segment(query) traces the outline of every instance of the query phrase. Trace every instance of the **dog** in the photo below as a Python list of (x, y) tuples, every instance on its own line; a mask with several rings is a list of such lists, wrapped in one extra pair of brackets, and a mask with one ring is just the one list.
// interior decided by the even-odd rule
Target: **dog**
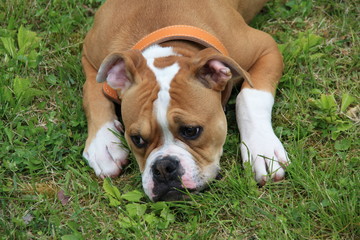
[[(246, 24), (262, 9), (267, 0), (187, 0), (175, 1), (164, 0), (144, 1), (108, 0), (97, 10), (93, 27), (86, 36), (83, 46), (82, 64), (86, 77), (86, 81), (83, 87), (83, 103), (88, 123), (88, 136), (83, 155), (99, 177), (115, 177), (122, 173), (124, 166), (128, 164), (128, 150), (114, 133), (123, 133), (127, 143), (135, 157), (142, 175), (142, 185), (147, 196), (153, 201), (167, 201), (184, 199), (184, 191), (196, 193), (202, 190), (219, 174), (219, 164), (227, 133), (227, 123), (223, 109), (229, 98), (234, 85), (241, 84), (241, 90), (236, 99), (236, 118), (241, 137), (240, 149), (243, 162), (250, 162), (257, 182), (262, 186), (271, 179), (278, 181), (285, 177), (285, 168), (290, 162), (282, 144), (274, 133), (271, 122), (271, 115), (276, 87), (283, 71), (283, 60), (276, 43), (270, 35), (250, 27)], [(121, 105), (121, 117), (124, 129), (117, 116), (114, 101)]]

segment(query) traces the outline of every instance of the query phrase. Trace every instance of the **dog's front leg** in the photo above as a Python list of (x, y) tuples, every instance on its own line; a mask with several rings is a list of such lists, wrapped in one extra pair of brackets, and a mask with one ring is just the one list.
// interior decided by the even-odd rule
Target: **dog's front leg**
[(123, 146), (120, 140), (115, 136), (114, 132), (120, 132), (122, 129), (121, 123), (117, 119), (115, 112), (114, 105), (111, 101), (106, 98), (102, 92), (102, 84), (96, 83), (96, 78), (97, 72), (84, 56), (82, 59), (83, 68), (86, 76), (86, 81), (83, 88), (83, 105), (86, 113), (88, 124), (88, 136), (83, 154), (84, 158), (88, 161), (89, 165), (94, 169), (97, 176), (104, 177), (109, 176), (114, 177), (120, 174), (122, 169), (128, 162), (127, 158), (128, 152)]
[(263, 52), (254, 64), (249, 70), (250, 75), (254, 87), (250, 87), (248, 83), (244, 82), (242, 89), (236, 100), (236, 109), (237, 121), (241, 136), (241, 154), (244, 163), (250, 161), (254, 172), (256, 180), (260, 185), (264, 185), (270, 177), (276, 181), (283, 179), (285, 174), (284, 168), (289, 162), (285, 149), (273, 130), (271, 122), (271, 114), (274, 101), (274, 95), (277, 84), (281, 76), (283, 67), (282, 57), (274, 40), (267, 34), (254, 29), (253, 37), (262, 39), (262, 45), (255, 48), (263, 48)]

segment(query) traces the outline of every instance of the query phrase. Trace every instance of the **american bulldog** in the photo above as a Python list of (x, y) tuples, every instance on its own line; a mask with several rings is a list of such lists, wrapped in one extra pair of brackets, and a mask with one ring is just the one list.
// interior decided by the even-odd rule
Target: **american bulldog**
[[(223, 109), (235, 84), (241, 84), (241, 90), (236, 99), (236, 118), (241, 137), (241, 154), (243, 162), (250, 162), (257, 182), (262, 186), (270, 179), (277, 181), (284, 178), (284, 168), (289, 162), (286, 151), (272, 129), (271, 116), (276, 86), (282, 74), (283, 66), (282, 57), (275, 42), (271, 36), (261, 31), (251, 28), (247, 24), (263, 6), (267, 0), (183, 0), (179, 1), (159, 0), (154, 1), (144, 0), (131, 1), (121, 0), (108, 0), (97, 11), (94, 24), (84, 40), (82, 62), (86, 78), (83, 90), (83, 103), (88, 122), (88, 136), (83, 156), (99, 177), (114, 177), (120, 174), (127, 163), (128, 150), (113, 132), (123, 132), (127, 143), (134, 155), (141, 170), (143, 189), (152, 201), (184, 199), (183, 191), (198, 192), (218, 175), (220, 161), (227, 132), (227, 123)], [(121, 118), (124, 126), (119, 122), (114, 103), (121, 104)]]

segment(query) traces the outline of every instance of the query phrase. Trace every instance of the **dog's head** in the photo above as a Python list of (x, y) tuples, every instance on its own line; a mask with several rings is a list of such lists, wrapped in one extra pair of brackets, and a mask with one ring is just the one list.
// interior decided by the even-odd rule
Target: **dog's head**
[(219, 169), (219, 160), (222, 154), (227, 131), (227, 125), (222, 103), (222, 93), (229, 85), (229, 80), (236, 75), (246, 78), (246, 73), (231, 59), (222, 55), (213, 49), (205, 49), (190, 57), (185, 57), (174, 52), (172, 48), (155, 45), (142, 52), (135, 50), (119, 53), (112, 53), (103, 62), (98, 72), (97, 78), (98, 82), (106, 81), (112, 88), (116, 89), (122, 101), (121, 106), (122, 117), (125, 127), (125, 138), (135, 156), (142, 174), (142, 181), (145, 192), (153, 201), (164, 200), (179, 200), (183, 198), (182, 190), (197, 192), (203, 189), (209, 181), (217, 176)]

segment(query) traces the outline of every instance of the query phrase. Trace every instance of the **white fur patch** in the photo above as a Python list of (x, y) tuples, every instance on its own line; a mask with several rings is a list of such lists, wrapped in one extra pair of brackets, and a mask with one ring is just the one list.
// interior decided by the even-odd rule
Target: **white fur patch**
[(170, 100), (170, 84), (172, 80), (175, 76), (180, 68), (178, 64), (176, 63), (172, 65), (163, 69), (159, 69), (153, 68), (153, 70), (156, 76), (157, 81), (160, 87), (160, 89), (158, 93), (158, 97), (156, 101), (154, 101), (154, 111), (158, 122), (163, 132), (164, 136), (164, 144), (168, 144), (173, 142), (173, 137), (171, 132), (170, 132), (167, 118), (167, 114), (169, 106)]
[(111, 176), (113, 177), (118, 175), (121, 173), (122, 167), (128, 163), (127, 156), (128, 156), (128, 152), (123, 146), (118, 138), (109, 129), (116, 131), (118, 127), (114, 125), (122, 125), (117, 120), (106, 123), (102, 126), (98, 131), (95, 137), (92, 141), (88, 148), (84, 151), (83, 156), (87, 160), (89, 164), (94, 170), (97, 176), (104, 177)]
[(268, 175), (272, 178), (279, 179), (283, 178), (285, 173), (283, 167), (289, 163), (286, 151), (274, 132), (271, 123), (271, 115), (274, 98), (271, 93), (254, 89), (245, 88), (241, 91), (236, 100), (236, 113), (237, 121), (241, 136), (241, 153), (243, 161), (251, 163), (257, 182), (261, 183), (267, 181)]
[(158, 122), (163, 132), (164, 140), (164, 145), (169, 144), (174, 140), (171, 132), (170, 132), (167, 118), (167, 114), (170, 101), (170, 86), (171, 82), (180, 69), (179, 65), (176, 63), (170, 66), (163, 68), (158, 68), (154, 66), (154, 62), (156, 58), (176, 55), (176, 54), (171, 47), (167, 47), (163, 48), (158, 45), (154, 45), (144, 51), (143, 55), (147, 59), (147, 63), (148, 67), (152, 70), (160, 87), (158, 94), (158, 98), (154, 102), (154, 112)]
[(174, 52), (172, 47), (162, 47), (158, 45), (155, 44), (144, 50), (142, 54), (143, 54), (144, 58), (149, 59), (154, 59), (163, 57), (174, 56), (178, 56), (180, 55)]

